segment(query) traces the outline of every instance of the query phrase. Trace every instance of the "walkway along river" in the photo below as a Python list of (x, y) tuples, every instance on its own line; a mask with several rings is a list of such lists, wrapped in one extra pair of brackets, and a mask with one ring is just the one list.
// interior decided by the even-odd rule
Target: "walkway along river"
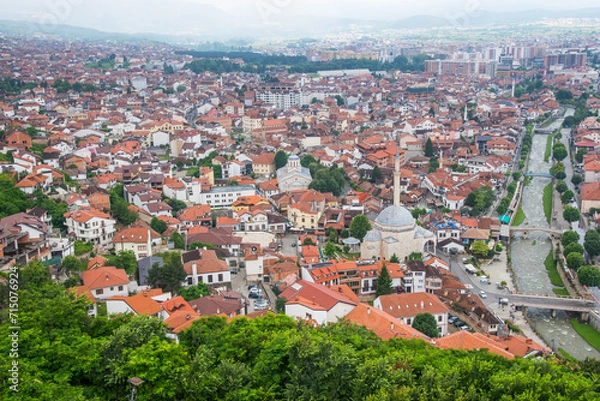
[[(519, 292), (553, 295), (552, 288), (544, 263), (548, 254), (552, 249), (550, 238), (544, 233), (530, 233), (527, 239), (519, 238), (518, 233), (511, 241), (511, 251), (512, 267), (515, 274), (515, 279)], [(558, 311), (556, 318), (552, 318), (550, 310), (528, 308), (529, 319), (533, 327), (546, 342), (556, 350), (560, 347), (579, 360), (588, 357), (600, 358), (600, 353), (594, 349), (576, 333), (569, 322), (569, 317), (566, 312)], [(551, 178), (533, 177), (530, 183), (524, 188), (522, 198), (522, 208), (526, 216), (523, 226), (548, 227), (543, 206), (543, 188), (551, 182)], [(548, 172), (552, 164), (544, 161), (547, 135), (535, 134), (533, 140), (527, 172)], [(558, 125), (563, 122), (557, 121)]]

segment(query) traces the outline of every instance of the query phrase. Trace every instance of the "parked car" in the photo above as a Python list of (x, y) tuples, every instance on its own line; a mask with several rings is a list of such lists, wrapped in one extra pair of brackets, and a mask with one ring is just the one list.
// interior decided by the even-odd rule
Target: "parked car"
[(248, 296), (250, 298), (260, 298), (262, 295), (262, 290), (257, 287), (254, 287), (250, 288)]
[(459, 319), (457, 316), (450, 316), (448, 319), (448, 323), (452, 324)]
[(291, 247), (296, 247), (296, 242), (292, 242)]
[(460, 325), (460, 329), (463, 330), (471, 330), (471, 327), (465, 324), (464, 323), (461, 327)]
[(455, 327), (459, 328), (464, 325), (465, 325), (465, 323), (459, 319), (458, 319), (453, 323)]
[(254, 306), (254, 310), (267, 310), (269, 306), (269, 301), (263, 298), (260, 298), (256, 300)]
[(485, 299), (486, 297), (487, 299), (487, 295), (486, 292), (482, 290), (482, 291), (479, 292), (480, 297)]

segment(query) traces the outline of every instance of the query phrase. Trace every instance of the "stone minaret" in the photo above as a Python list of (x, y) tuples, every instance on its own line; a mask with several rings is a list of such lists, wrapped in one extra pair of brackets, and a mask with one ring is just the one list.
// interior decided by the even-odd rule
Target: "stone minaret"
[(399, 148), (399, 144), (397, 141), (396, 148), (395, 164), (394, 177), (394, 189), (393, 187), (394, 206), (400, 206), (400, 165)]

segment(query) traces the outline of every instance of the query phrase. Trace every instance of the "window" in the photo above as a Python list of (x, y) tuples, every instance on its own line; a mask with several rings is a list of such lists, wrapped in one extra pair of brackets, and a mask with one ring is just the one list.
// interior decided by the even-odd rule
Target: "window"
[(148, 248), (147, 247), (146, 245), (140, 245), (139, 247), (138, 245), (138, 250), (143, 251), (144, 251)]
[(208, 277), (208, 283), (212, 283), (213, 281), (213, 276), (211, 275), (206, 276)]
[(123, 286), (118, 286), (118, 291), (122, 291), (123, 290)]
[(218, 274), (218, 282), (223, 282), (223, 274)]
[(438, 322), (442, 322), (443, 320), (443, 316), (442, 315), (438, 315)]
[(190, 287), (193, 283), (192, 280), (192, 277), (188, 277), (187, 279), (187, 283)]
[(410, 325), (411, 325), (411, 320), (409, 317), (407, 320), (407, 324)]
[[(199, 282), (203, 282), (204, 280), (203, 281), (203, 276), (198, 276)], [(191, 282), (191, 279), (190, 280)]]
[(103, 293), (103, 289), (97, 289), (96, 291), (96, 295), (102, 295)]
[(114, 291), (114, 287), (110, 287), (110, 291)]

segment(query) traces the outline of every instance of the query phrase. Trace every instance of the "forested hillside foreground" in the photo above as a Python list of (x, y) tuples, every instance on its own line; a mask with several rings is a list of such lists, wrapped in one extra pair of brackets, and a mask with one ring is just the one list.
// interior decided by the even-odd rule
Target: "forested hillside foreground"
[[(212, 317), (196, 321), (191, 328), (181, 334), (179, 344), (165, 338), (165, 326), (155, 318), (126, 316), (89, 318), (87, 314), (88, 301), (81, 297), (76, 299), (60, 285), (51, 282), (44, 267), (35, 263), (19, 270), (19, 392), (13, 392), (9, 386), (9, 371), (2, 368), (1, 400), (104, 401), (125, 400), (131, 389), (128, 378), (138, 377), (144, 380), (137, 393), (139, 401), (184, 400), (438, 400), (491, 400), (600, 400), (600, 363), (592, 359), (577, 364), (556, 360), (517, 359), (508, 360), (484, 351), (468, 352), (437, 349), (420, 340), (397, 340), (383, 341), (362, 327), (343, 322), (316, 329), (282, 315), (271, 315), (256, 319), (238, 318), (228, 321), (224, 318)], [(10, 366), (10, 324), (7, 318), (7, 287), (2, 285), (1, 363), (3, 367)]]

